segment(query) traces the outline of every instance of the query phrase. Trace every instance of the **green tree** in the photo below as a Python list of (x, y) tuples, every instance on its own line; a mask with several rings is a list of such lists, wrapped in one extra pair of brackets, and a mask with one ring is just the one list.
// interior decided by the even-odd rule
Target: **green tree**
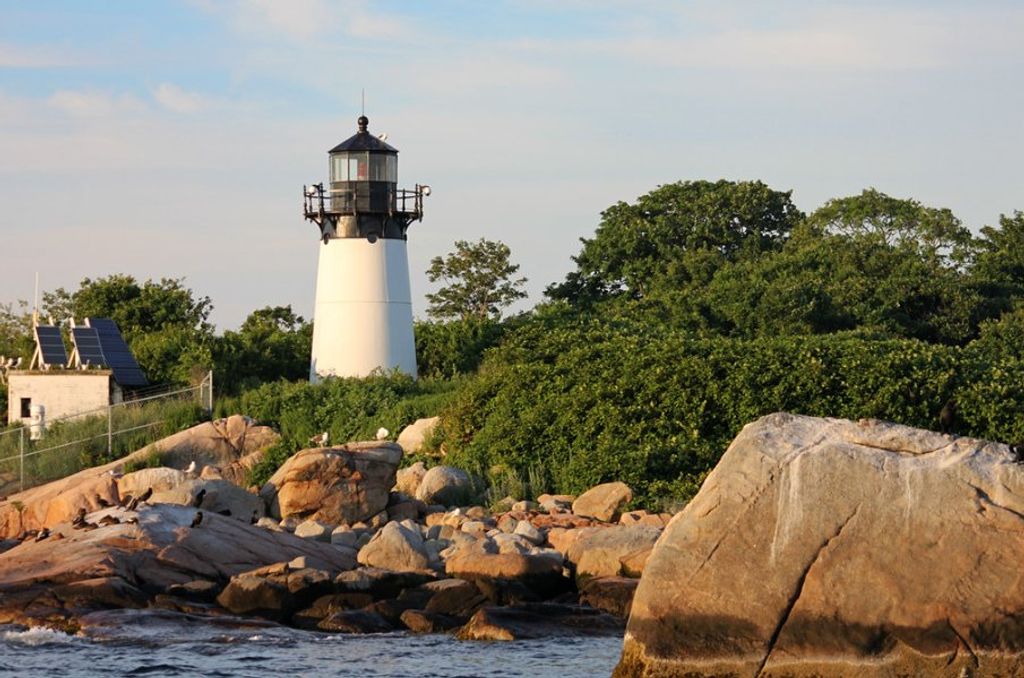
[(84, 278), (74, 293), (62, 288), (43, 294), (43, 314), (61, 322), (70, 317), (80, 321), (86, 317), (105, 317), (113, 319), (127, 337), (160, 330), (170, 326), (189, 328), (202, 333), (211, 332), (207, 320), (212, 307), (209, 297), (195, 297), (193, 291), (183, 286), (183, 279), (162, 279), (158, 282), (150, 280), (140, 284), (130, 275), (116, 274), (94, 280)]
[(117, 323), (149, 380), (155, 383), (187, 383), (194, 372), (209, 369), (212, 365), (211, 355), (212, 327), (207, 321), (212, 305), (209, 297), (198, 297), (178, 279), (163, 278), (158, 282), (150, 280), (140, 284), (130, 275), (116, 274), (94, 280), (85, 278), (74, 292), (61, 288), (43, 295), (43, 316), (53, 317), (57, 323), (73, 317), (78, 323), (87, 317), (104, 317), (113, 319)]
[(215, 343), (214, 359), (218, 387), (231, 393), (277, 379), (296, 380), (306, 377), (309, 371), (312, 333), (312, 325), (293, 312), (289, 305), (263, 308), (252, 312), (237, 331), (226, 331)]
[(503, 243), (482, 238), (474, 243), (461, 240), (455, 242), (455, 251), (444, 257), (434, 257), (427, 272), (430, 282), (442, 281), (444, 285), (436, 292), (426, 294), (430, 304), (427, 314), (436, 319), (500, 319), (502, 309), (527, 296), (521, 288), (526, 282), (526, 277), (512, 278), (519, 269), (519, 264), (512, 264), (510, 260), (511, 250)]
[[(8, 359), (22, 358), (22, 368), (27, 367), (34, 348), (34, 340), (32, 334), (31, 314), (27, 310), (27, 303), (22, 301), (18, 305), (16, 309), (13, 303), (0, 304), (0, 355)], [(0, 379), (0, 425), (7, 422), (7, 384)]]
[(640, 197), (632, 204), (620, 202), (605, 210), (594, 238), (582, 239), (583, 249), (574, 259), (577, 267), (562, 284), (550, 286), (546, 292), (552, 298), (584, 303), (618, 296), (641, 300), (665, 293), (673, 296), (682, 289), (695, 287), (706, 283), (723, 264), (779, 249), (803, 215), (791, 202), (791, 192), (774, 191), (761, 182), (690, 181), (668, 184)]
[(1010, 308), (1024, 299), (1024, 212), (1014, 211), (1012, 216), (1001, 215), (998, 227), (986, 226), (981, 229), (981, 236), (978, 241), (978, 252), (972, 274), (975, 283), (983, 290), (991, 305), (992, 315)]

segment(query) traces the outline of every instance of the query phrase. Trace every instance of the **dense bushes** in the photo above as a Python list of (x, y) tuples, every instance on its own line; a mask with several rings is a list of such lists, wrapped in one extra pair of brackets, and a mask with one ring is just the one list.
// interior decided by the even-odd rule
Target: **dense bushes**
[[(961, 404), (963, 432), (1004, 440), (1022, 434), (1019, 414), (1024, 398), (1024, 366), (1020, 354), (1006, 355), (1000, 340), (963, 349), (911, 340), (879, 340), (853, 335), (766, 338), (753, 340), (696, 337), (683, 332), (628, 323), (584, 323), (554, 328), (540, 322), (519, 332), (485, 362), (478, 376), (459, 391), (446, 411), (441, 436), (451, 462), (477, 471), (504, 465), (524, 474), (540, 466), (554, 490), (574, 493), (601, 481), (622, 480), (633, 486), (647, 503), (691, 496), (741, 427), (759, 417), (778, 410), (821, 416), (850, 418), (875, 417), (925, 428), (937, 428), (937, 414), (947, 400), (954, 395)], [(991, 326), (989, 336), (1009, 328)]]
[(405, 426), (419, 418), (434, 415), (444, 407), (457, 382), (424, 379), (417, 382), (405, 374), (377, 374), (364, 379), (328, 379), (316, 385), (305, 382), (272, 382), (243, 393), (240, 397), (221, 400), (217, 406), (218, 417), (240, 412), (279, 430), (283, 439), (254, 473), (252, 481), (257, 484), (264, 482), (282, 462), (295, 451), (309, 446), (310, 438), (326, 431), (331, 443), (373, 439), (378, 429), (384, 427), (394, 436)]

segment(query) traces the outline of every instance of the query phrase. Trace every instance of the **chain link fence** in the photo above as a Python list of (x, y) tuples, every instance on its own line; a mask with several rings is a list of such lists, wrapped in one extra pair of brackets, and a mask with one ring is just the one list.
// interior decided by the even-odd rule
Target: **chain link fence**
[(138, 394), (130, 400), (95, 410), (86, 411), (49, 420), (39, 440), (32, 440), (30, 427), (18, 424), (0, 432), (0, 497), (59, 479), (89, 467), (113, 461), (166, 436), (189, 427), (212, 414), (213, 406), (213, 377), (210, 371), (199, 385), (186, 388), (154, 390)]

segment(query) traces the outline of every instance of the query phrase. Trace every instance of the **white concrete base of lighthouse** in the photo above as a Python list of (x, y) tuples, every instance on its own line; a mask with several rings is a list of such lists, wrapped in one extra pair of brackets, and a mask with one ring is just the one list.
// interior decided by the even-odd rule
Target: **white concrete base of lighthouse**
[(374, 244), (363, 238), (333, 238), (320, 246), (315, 309), (310, 380), (315, 383), (321, 376), (364, 377), (377, 368), (391, 369), (396, 368), (415, 377), (417, 373), (406, 241), (394, 239), (378, 239)]

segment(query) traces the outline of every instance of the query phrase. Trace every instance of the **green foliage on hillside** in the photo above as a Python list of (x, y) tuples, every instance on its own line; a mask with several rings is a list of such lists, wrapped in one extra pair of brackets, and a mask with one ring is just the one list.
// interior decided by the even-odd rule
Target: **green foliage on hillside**
[(646, 504), (692, 495), (736, 433), (753, 419), (780, 410), (820, 416), (881, 418), (933, 429), (939, 409), (959, 387), (961, 349), (910, 340), (871, 340), (855, 336), (777, 337), (748, 340), (698, 338), (690, 333), (631, 322), (550, 325), (540, 322), (512, 336), (482, 367), (478, 377), (462, 388), (444, 414), (440, 439), (451, 462), (476, 470), (505, 465), (524, 473), (539, 465), (546, 469), (552, 489), (573, 494), (601, 481), (622, 480), (631, 485)]
[[(950, 210), (871, 190), (830, 200), (807, 217), (791, 202), (791, 194), (755, 181), (677, 181), (605, 210), (593, 238), (584, 239), (573, 271), (548, 290), (549, 301), (520, 316), (500, 321), (490, 298), (462, 294), (441, 321), (415, 324), (420, 382), (396, 373), (307, 384), (311, 325), (286, 307), (258, 309), (238, 330), (216, 335), (206, 323), (210, 303), (173, 280), (139, 284), (125, 275), (83, 282), (80, 290), (47, 296), (52, 308), (116, 318), (153, 379), (181, 383), (212, 364), (220, 392), (235, 395), (218, 403), (219, 414), (243, 413), (279, 428), (284, 438), (253, 475), (260, 483), (289, 455), (326, 430), (334, 443), (371, 438), (380, 426), (395, 434), (418, 417), (444, 414), (433, 452), (503, 488), (527, 486), (572, 493), (606, 480), (623, 480), (634, 487), (642, 504), (665, 505), (692, 495), (737, 432), (754, 419), (775, 411), (848, 418), (875, 417), (926, 428), (937, 428), (937, 414), (950, 398), (959, 404), (958, 432), (1001, 441), (1024, 441), (1024, 215), (1018, 210), (973, 235)], [(23, 318), (9, 308), (0, 315), (0, 352), (25, 350)], [(507, 249), (492, 248), (507, 265)]]

